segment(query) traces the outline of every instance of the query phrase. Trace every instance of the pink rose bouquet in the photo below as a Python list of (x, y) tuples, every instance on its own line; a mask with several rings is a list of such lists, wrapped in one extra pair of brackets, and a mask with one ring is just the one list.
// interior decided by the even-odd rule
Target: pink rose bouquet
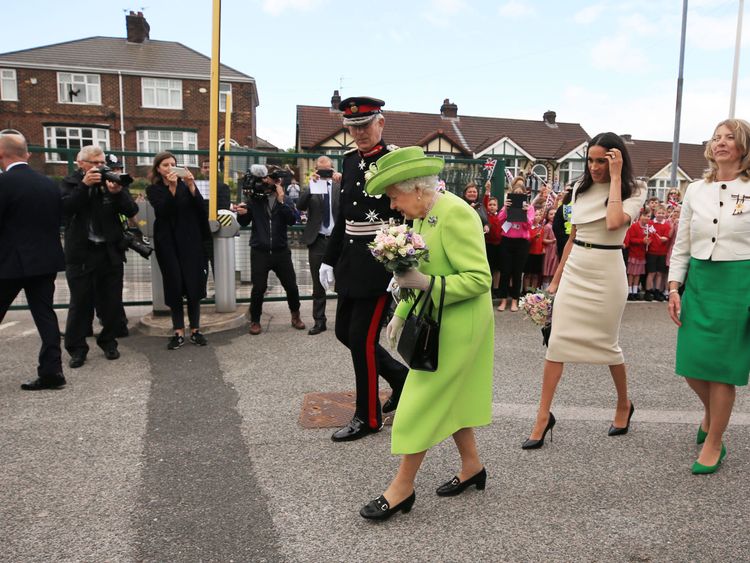
[[(415, 232), (405, 224), (397, 224), (392, 218), (388, 224), (384, 223), (372, 242), (368, 246), (373, 256), (378, 262), (382, 263), (387, 271), (393, 273), (403, 273), (418, 266), (421, 261), (429, 261), (429, 251), (421, 235)], [(412, 290), (401, 290), (401, 297), (405, 299), (413, 295)]]
[(547, 346), (551, 330), (553, 302), (553, 296), (545, 291), (539, 291), (534, 293), (528, 293), (520, 298), (519, 305), (525, 316), (541, 328), (543, 336), (543, 344)]

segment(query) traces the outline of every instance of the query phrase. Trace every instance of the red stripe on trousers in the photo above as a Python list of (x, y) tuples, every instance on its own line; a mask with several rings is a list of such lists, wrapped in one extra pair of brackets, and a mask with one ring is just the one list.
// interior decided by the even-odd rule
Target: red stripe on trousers
[(366, 356), (369, 398), (368, 410), (369, 426), (373, 429), (378, 428), (376, 401), (379, 401), (377, 390), (377, 379), (378, 375), (376, 370), (375, 355), (375, 338), (377, 334), (379, 326), (382, 320), (382, 312), (389, 296), (385, 295), (378, 298), (368, 331), (366, 343)]

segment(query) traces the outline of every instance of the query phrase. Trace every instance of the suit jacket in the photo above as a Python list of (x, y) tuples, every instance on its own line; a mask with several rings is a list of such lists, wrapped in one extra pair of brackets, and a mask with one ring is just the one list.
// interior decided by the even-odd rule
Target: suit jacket
[(13, 279), (52, 274), (65, 269), (64, 257), (60, 239), (60, 229), (62, 221), (62, 205), (61, 194), (53, 181), (31, 169), (27, 164), (18, 164), (5, 173), (0, 174), (0, 279)]
[[(324, 196), (321, 194), (311, 194), (309, 184), (301, 187), (300, 197), (297, 203), (297, 208), (301, 211), (307, 211), (307, 222), (301, 238), (302, 242), (306, 245), (312, 245), (320, 231), (323, 220), (324, 210)], [(331, 181), (331, 198), (330, 202), (332, 211), (332, 216), (334, 220), (338, 217), (339, 209), (339, 199), (341, 188), (340, 183)]]

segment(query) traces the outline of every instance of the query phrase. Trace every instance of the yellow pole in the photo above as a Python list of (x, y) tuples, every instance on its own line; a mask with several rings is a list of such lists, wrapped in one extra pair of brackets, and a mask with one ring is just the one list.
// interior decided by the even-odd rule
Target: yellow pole
[(218, 156), (218, 124), (220, 69), (220, 46), (221, 0), (213, 0), (212, 31), (212, 49), (210, 79), (210, 134), (209, 159), (210, 163), (209, 186), (210, 191), (209, 208), (209, 220), (215, 221), (217, 216)]
[[(230, 150), (231, 150), (230, 140), (231, 136), (231, 126), (232, 104), (232, 96), (231, 92), (227, 92), (226, 96), (225, 119), (225, 125), (224, 148), (225, 153)], [(230, 155), (225, 154), (224, 159), (224, 183), (228, 185), (230, 178)]]

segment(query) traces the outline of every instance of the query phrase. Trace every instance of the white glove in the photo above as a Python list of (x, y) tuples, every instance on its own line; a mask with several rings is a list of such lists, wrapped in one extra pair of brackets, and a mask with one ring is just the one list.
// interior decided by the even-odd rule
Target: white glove
[(430, 277), (423, 274), (416, 269), (413, 268), (402, 274), (396, 273), (395, 278), (398, 285), (402, 289), (416, 289), (424, 291), (428, 289), (430, 282)]
[(398, 300), (400, 293), (400, 288), (393, 275), (386, 289), (387, 292), (391, 293), (394, 298)]
[(389, 343), (390, 349), (396, 349), (397, 344), (404, 326), (405, 320), (395, 315), (391, 319), (386, 328), (386, 337)]
[(319, 280), (324, 289), (327, 291), (334, 286), (335, 280), (334, 275), (334, 271), (333, 267), (322, 262), (319, 271)]

